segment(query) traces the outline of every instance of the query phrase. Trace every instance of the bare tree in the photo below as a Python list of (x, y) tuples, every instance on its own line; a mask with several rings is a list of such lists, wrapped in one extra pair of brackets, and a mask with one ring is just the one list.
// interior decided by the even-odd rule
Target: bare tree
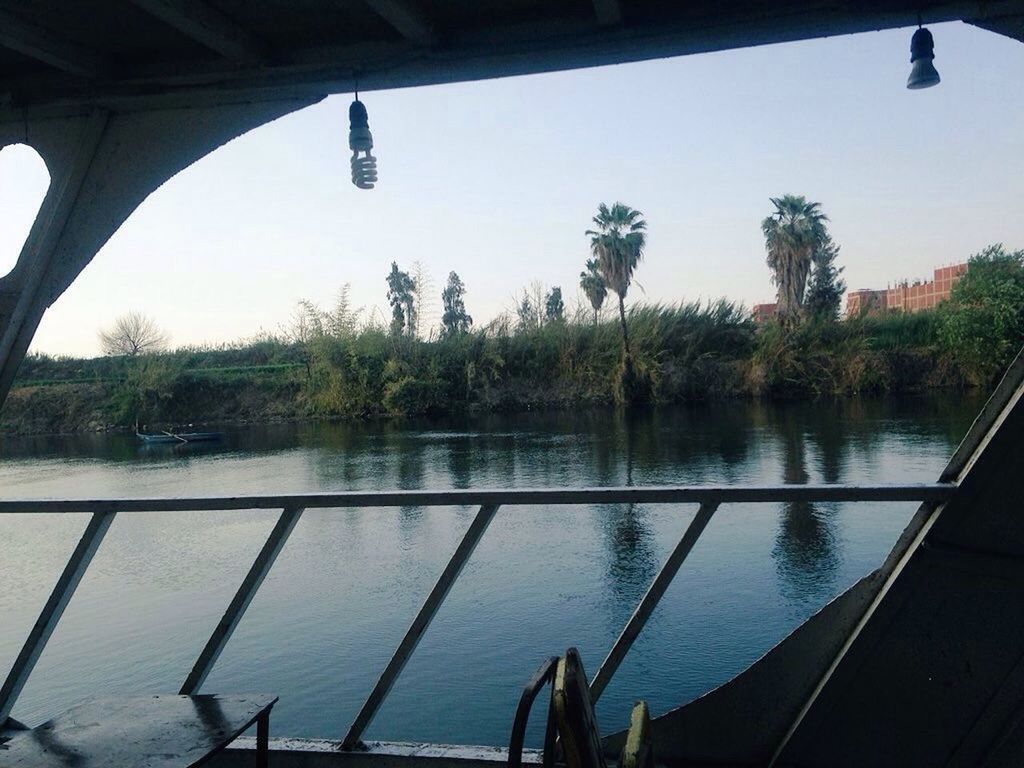
[(132, 311), (117, 319), (111, 329), (99, 332), (99, 337), (104, 355), (112, 356), (137, 356), (141, 354), (159, 352), (168, 346), (169, 336), (150, 318), (142, 313)]
[(517, 321), (518, 331), (527, 331), (539, 328), (546, 322), (544, 312), (547, 293), (544, 285), (540, 280), (536, 280), (522, 290), (520, 297), (513, 297), (515, 302), (514, 311)]

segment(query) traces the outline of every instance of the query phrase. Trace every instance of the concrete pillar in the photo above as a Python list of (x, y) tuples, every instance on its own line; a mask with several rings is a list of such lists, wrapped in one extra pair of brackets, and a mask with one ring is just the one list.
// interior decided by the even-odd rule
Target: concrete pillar
[(218, 106), (123, 112), (95, 109), (87, 114), (52, 118), (0, 117), (0, 146), (21, 142), (32, 146), (45, 161), (51, 178), (50, 186), (13, 270), (0, 280), (0, 406), (6, 398), (12, 382), (46, 309), (62, 294), (117, 229), (147, 196), (178, 172), (231, 139), (255, 127), (318, 101), (322, 96), (275, 101), (258, 101)]

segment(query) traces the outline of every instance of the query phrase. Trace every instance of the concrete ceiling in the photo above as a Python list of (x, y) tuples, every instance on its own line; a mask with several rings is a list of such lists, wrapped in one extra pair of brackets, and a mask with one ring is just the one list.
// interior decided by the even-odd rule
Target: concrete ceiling
[(363, 91), (576, 68), (913, 25), (920, 16), (925, 23), (962, 20), (1024, 40), (1024, 0), (998, 0), (991, 2), (936, 2), (932, 0), (545, 0), (137, 0), (0, 0), (0, 120), (51, 112), (79, 112), (97, 105), (121, 110), (258, 98), (305, 97), (352, 90), (357, 80)]

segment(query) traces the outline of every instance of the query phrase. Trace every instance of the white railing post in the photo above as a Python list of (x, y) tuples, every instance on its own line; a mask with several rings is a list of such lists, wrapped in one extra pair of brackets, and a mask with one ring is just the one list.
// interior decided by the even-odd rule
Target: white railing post
[(497, 503), (481, 507), (403, 638), (370, 694), (351, 725), (343, 741), (343, 747), (351, 748), (358, 744), (364, 731), (371, 721), (413, 652), (492, 520), (498, 508)]
[(0, 691), (0, 728), (5, 723), (32, 671), (115, 517), (115, 512), (96, 512), (91, 517), (88, 524), (24, 644)]

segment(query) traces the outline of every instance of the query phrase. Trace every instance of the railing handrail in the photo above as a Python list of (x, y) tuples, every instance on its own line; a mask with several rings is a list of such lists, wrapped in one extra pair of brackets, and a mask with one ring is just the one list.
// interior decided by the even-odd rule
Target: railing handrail
[(253, 510), (257, 509), (437, 506), (477, 506), (495, 504), (506, 506), (546, 504), (557, 505), (633, 503), (719, 503), (826, 502), (925, 502), (942, 502), (956, 490), (956, 483), (922, 483), (918, 484), (810, 484), (639, 486), (583, 488), (491, 488), (390, 491), (366, 491), (236, 495), (200, 497), (78, 498), (0, 499), (0, 514), (29, 513), (168, 512)]

